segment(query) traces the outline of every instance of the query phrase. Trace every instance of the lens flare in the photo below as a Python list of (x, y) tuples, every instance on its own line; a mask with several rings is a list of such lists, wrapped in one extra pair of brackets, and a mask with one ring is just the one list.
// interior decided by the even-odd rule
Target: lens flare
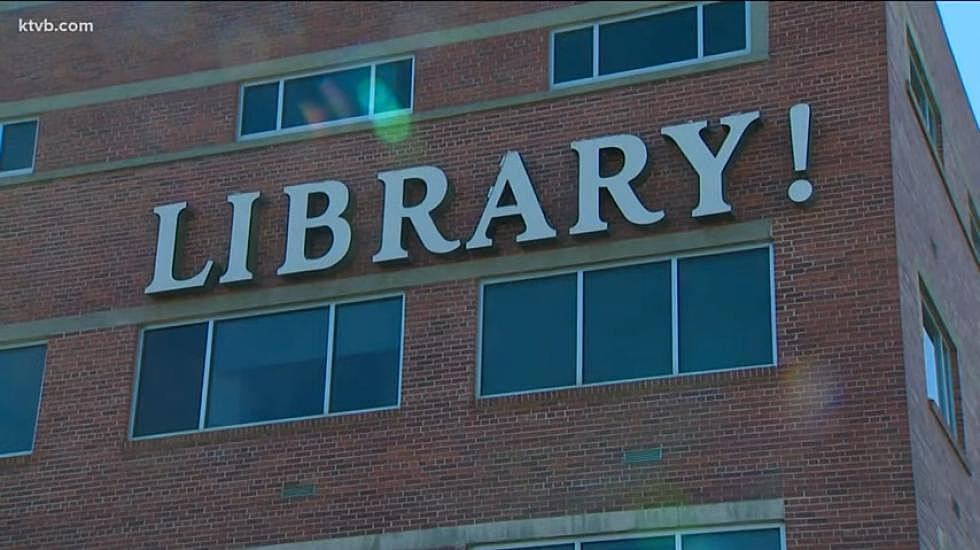
[(401, 104), (396, 94), (387, 85), (377, 81), (374, 92), (374, 112), (376, 116), (374, 120), (374, 132), (377, 138), (390, 145), (401, 143), (411, 136), (411, 118), (405, 106)]

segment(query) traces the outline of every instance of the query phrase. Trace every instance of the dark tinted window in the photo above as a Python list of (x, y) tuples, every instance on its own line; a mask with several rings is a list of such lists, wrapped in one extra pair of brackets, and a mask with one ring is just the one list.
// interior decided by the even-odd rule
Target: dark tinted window
[(37, 121), (29, 121), (12, 124), (2, 125), (2, 140), (0, 140), (0, 171), (8, 171), (25, 169), (33, 167)]
[(32, 451), (44, 368), (45, 346), (34, 346), (24, 348), (0, 350), (0, 454), (27, 452)]
[(284, 81), (284, 108), (282, 128), (287, 128), (368, 115), (371, 68), (369, 66)]
[(205, 360), (208, 323), (190, 325), (144, 331), (136, 410), (134, 422), (133, 436), (139, 436), (193, 430), (199, 428), (200, 406)]
[(772, 364), (772, 341), (769, 248), (758, 249), (682, 259), (678, 260), (679, 366), (681, 372), (693, 372)]
[(589, 27), (554, 34), (554, 82), (558, 83), (570, 81), (593, 76), (593, 27)]
[(569, 543), (567, 544), (559, 544), (539, 546), (526, 547), (526, 546), (518, 548), (508, 549), (504, 550), (574, 550), (574, 543)]
[(337, 412), (393, 406), (398, 404), (398, 391), (402, 318), (400, 297), (382, 300), (336, 306), (333, 364), (330, 391), (330, 412)]
[(481, 394), (490, 395), (544, 388), (570, 386), (576, 384), (576, 312), (577, 274), (570, 274), (515, 282), (491, 284), (484, 286)]
[(744, 2), (719, 2), (704, 5), (703, 9), (704, 33), (704, 47), (703, 52), (705, 56), (745, 49), (745, 17), (746, 11)]
[(781, 544), (780, 529), (768, 529), (766, 530), (758, 530), (682, 535), (682, 550), (780, 550)]
[(381, 113), (410, 108), (412, 93), (412, 58), (383, 64), (376, 66), (375, 96), (374, 113)]
[(696, 58), (698, 54), (697, 9), (692, 7), (618, 22), (603, 24), (599, 26), (599, 71), (601, 75), (609, 74)]
[(675, 544), (675, 540), (674, 536), (660, 536), (662, 537), (641, 538), (613, 541), (604, 541), (585, 543), (581, 544), (582, 550), (674, 550)]
[(327, 331), (327, 308), (215, 322), (214, 330), (207, 425), (212, 427), (323, 414)]
[(275, 130), (277, 125), (279, 82), (244, 87), (243, 96), (243, 105), (241, 134), (245, 135), (255, 133)]
[(672, 374), (671, 301), (670, 262), (657, 263), (584, 272), (583, 382), (590, 383), (631, 379)]

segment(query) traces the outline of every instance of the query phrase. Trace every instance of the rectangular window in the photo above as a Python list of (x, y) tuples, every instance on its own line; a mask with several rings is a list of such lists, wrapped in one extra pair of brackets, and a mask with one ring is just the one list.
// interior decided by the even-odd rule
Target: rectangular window
[(907, 40), (909, 51), (909, 88), (913, 101), (914, 106), (931, 147), (935, 150), (937, 154), (941, 151), (941, 118), (935, 96), (918, 52), (910, 35)]
[(955, 351), (933, 305), (923, 292), (922, 327), (923, 355), (926, 384), (926, 396), (934, 403), (953, 439), (958, 441), (957, 402), (955, 391)]
[(782, 528), (777, 526), (758, 528), (726, 528), (722, 530), (693, 530), (670, 533), (620, 535), (612, 537), (602, 535), (536, 543), (493, 545), (477, 546), (474, 550), (780, 550), (784, 549)]
[(302, 310), (209, 321), (179, 326), (144, 330), (133, 420), (133, 437), (144, 437), (394, 407), (398, 407), (402, 340), (403, 298), (395, 297), (362, 302), (337, 304)]
[(313, 128), (364, 120), (377, 116), (411, 111), (413, 94), (414, 58), (401, 59), (246, 85), (242, 86), (239, 135), (243, 137), (261, 135), (294, 129)]
[(0, 176), (9, 176), (27, 174), (33, 172), (38, 122), (37, 120), (27, 120), (0, 124)]
[(702, 62), (749, 52), (749, 2), (705, 2), (662, 10), (637, 16), (599, 22), (552, 33), (552, 84), (578, 83), (608, 77), (621, 76)]
[(33, 450), (42, 384), (46, 348), (43, 344), (34, 346), (0, 350), (0, 456), (27, 454)]
[(622, 266), (597, 268), (528, 279), (484, 283), (482, 293), (479, 395), (488, 396), (737, 368), (773, 365), (775, 357), (771, 246), (679, 258)]

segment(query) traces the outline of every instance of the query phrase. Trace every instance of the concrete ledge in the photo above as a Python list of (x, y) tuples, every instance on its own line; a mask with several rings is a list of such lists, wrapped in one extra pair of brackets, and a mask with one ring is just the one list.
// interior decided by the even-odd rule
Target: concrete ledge
[(485, 543), (503, 543), (511, 541), (528, 541), (558, 537), (624, 533), (638, 531), (731, 525), (781, 521), (785, 516), (783, 499), (717, 503), (630, 511), (587, 514), (464, 525), (316, 541), (261, 547), (268, 550), (348, 550), (354, 548), (362, 550), (419, 550)]
[[(626, 240), (600, 240), (587, 244), (468, 261), (448, 260), (446, 264), (335, 279), (328, 273), (321, 275), (326, 279), (271, 288), (241, 289), (222, 295), (209, 295), (205, 292), (141, 306), (10, 324), (0, 327), (0, 345), (41, 340), (62, 334), (134, 325), (146, 325), (207, 318), (226, 314), (313, 303), (362, 295), (377, 294), (448, 281), (496, 277), (641, 258), (662, 256), (690, 251), (759, 242), (770, 242), (772, 235), (771, 223), (768, 218), (689, 231), (668, 233)], [(142, 288), (133, 288), (134, 292), (142, 293)]]

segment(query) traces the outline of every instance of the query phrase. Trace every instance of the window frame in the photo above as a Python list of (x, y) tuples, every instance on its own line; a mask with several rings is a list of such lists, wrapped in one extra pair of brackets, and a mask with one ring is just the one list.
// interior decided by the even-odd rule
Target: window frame
[[(906, 88), (922, 131), (939, 166), (943, 167), (942, 150), (943, 115), (934, 91), (932, 80), (924, 63), (918, 41), (913, 35), (912, 30), (908, 28), (906, 34), (908, 72), (906, 76)], [(926, 104), (922, 105), (915, 93), (912, 83), (913, 77), (917, 78), (921, 83), (925, 97)], [(932, 122), (935, 132), (935, 137), (930, 131), (930, 122)]]
[[(244, 141), (286, 134), (302, 132), (375, 120), (383, 120), (414, 112), (416, 65), (416, 57), (414, 53), (392, 56), (370, 61), (361, 61), (334, 66), (327, 69), (320, 69), (296, 73), (270, 78), (239, 83), (236, 129), (236, 141)], [(370, 66), (370, 81), (368, 114), (364, 115), (286, 128), (282, 127), (284, 108), (283, 104), (285, 83), (288, 81), (312, 76), (323, 75)], [(408, 108), (378, 113), (374, 113), (376, 77), (376, 69), (378, 65), (411, 59), (412, 65)], [(278, 82), (278, 107), (276, 115), (276, 129), (242, 135), (242, 124), (244, 116), (244, 88)]]
[[(601, 82), (690, 66), (747, 55), (752, 52), (752, 1), (745, 0), (745, 47), (739, 50), (704, 56), (703, 7), (708, 4), (719, 3), (715, 1), (684, 2), (641, 11), (625, 15), (619, 15), (582, 23), (578, 23), (553, 29), (549, 32), (549, 55), (548, 74), (550, 91), (597, 82)], [(652, 15), (684, 9), (697, 6), (697, 39), (698, 54), (696, 58), (602, 75), (599, 74), (599, 26), (607, 24), (641, 18)], [(583, 29), (592, 27), (592, 76), (559, 83), (555, 83), (555, 38), (557, 34)]]
[(34, 421), (33, 432), (30, 449), (23, 451), (0, 453), (0, 459), (23, 456), (27, 456), (33, 454), (37, 440), (37, 429), (39, 422), (41, 407), (44, 396), (45, 379), (47, 374), (48, 352), (49, 342), (46, 340), (31, 340), (33, 341), (20, 342), (0, 345), (0, 352), (19, 349), (42, 346), (45, 348), (44, 355), (44, 360), (41, 366), (41, 378)]
[(582, 550), (582, 543), (623, 541), (642, 538), (674, 536), (674, 550), (682, 550), (681, 542), (683, 535), (694, 535), (724, 532), (735, 532), (757, 530), (779, 529), (780, 550), (787, 550), (785, 523), (761, 522), (756, 524), (748, 524), (706, 527), (692, 527), (681, 529), (665, 529), (623, 533), (613, 533), (589, 535), (572, 536), (513, 542), (468, 545), (467, 550), (492, 550), (531, 549), (542, 546), (564, 544), (573, 544), (573, 550)]
[[(775, 368), (778, 364), (778, 353), (776, 323), (776, 306), (774, 248), (773, 242), (754, 242), (716, 248), (652, 256), (622, 261), (601, 263), (484, 279), (480, 280), (477, 309), (476, 376), (476, 395), (478, 399), (489, 399), (579, 388), (702, 375), (759, 368)], [(759, 249), (767, 248), (769, 255), (770, 319), (772, 359), (771, 363), (702, 371), (681, 372), (679, 358), (679, 322), (677, 262), (682, 259)], [(489, 285), (538, 279), (577, 273), (576, 314), (576, 384), (532, 389), (486, 395), (482, 393), (483, 351), (484, 347), (484, 305), (485, 287)], [(671, 300), (671, 317), (672, 373), (668, 374), (591, 383), (584, 383), (584, 319), (583, 315), (584, 299), (584, 272), (595, 271), (662, 262), (670, 262)]]
[[(941, 399), (944, 391), (948, 393), (950, 403), (946, 404), (937, 401), (928, 395), (928, 381), (923, 386), (923, 392), (929, 405), (937, 415), (952, 442), (962, 448), (964, 444), (963, 433), (960, 425), (964, 419), (960, 407), (959, 379), (957, 356), (957, 349), (935, 304), (924, 285), (920, 285), (921, 318), (920, 327), (922, 332), (929, 336), (929, 327), (939, 340), (932, 345), (942, 351), (938, 354), (945, 359), (945, 363), (936, 362), (937, 386), (946, 382), (947, 388), (937, 387), (937, 391)], [(923, 373), (927, 378), (925, 350), (924, 342), (920, 342), (922, 353), (922, 363)], [(946, 372), (940, 372), (943, 368)]]
[(0, 122), (0, 155), (2, 155), (2, 151), (4, 127), (15, 124), (27, 122), (35, 122), (34, 140), (31, 157), (31, 163), (30, 167), (26, 168), (12, 170), (0, 171), (0, 178), (31, 174), (33, 173), (36, 166), (36, 158), (40, 123), (38, 117), (28, 117), (24, 118), (14, 119)]
[[(177, 321), (147, 325), (140, 328), (134, 374), (128, 435), (130, 440), (137, 441), (275, 424), (282, 424), (306, 420), (399, 409), (401, 405), (405, 344), (405, 292), (400, 291), (380, 294), (298, 304), (245, 312), (226, 313), (210, 317), (198, 317)], [(211, 370), (213, 360), (212, 349), (215, 322), (243, 319), (310, 310), (326, 307), (328, 316), (327, 337), (324, 370), (324, 412), (320, 414), (210, 427), (205, 426)], [(335, 323), (337, 306), (384, 300), (391, 298), (400, 298), (400, 333), (396, 400), (395, 405), (329, 413), (329, 402), (336, 328)], [(200, 408), (197, 429), (138, 436), (134, 435), (137, 405), (139, 393), (145, 335), (147, 331), (191, 325), (205, 322), (208, 326)]]

